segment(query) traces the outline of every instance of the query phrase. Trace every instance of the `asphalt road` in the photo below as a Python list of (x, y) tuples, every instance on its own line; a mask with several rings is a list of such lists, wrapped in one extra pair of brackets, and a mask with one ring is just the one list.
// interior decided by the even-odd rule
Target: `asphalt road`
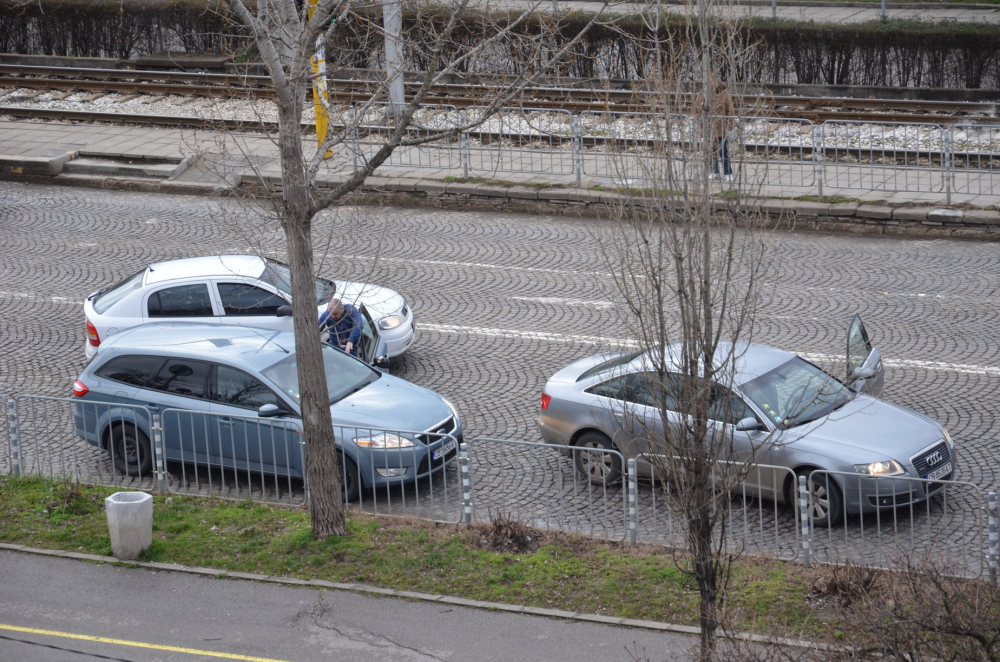
[(189, 660), (256, 660), (260, 662), (397, 661), (401, 662), (518, 660), (523, 661), (633, 660), (626, 649), (644, 651), (654, 660), (679, 660), (696, 640), (687, 636), (389, 598), (368, 597), (349, 592), (274, 585), (111, 566), (0, 551), (0, 660), (15, 662), (76, 662), (107, 660), (130, 662), (169, 662)]
[[(393, 365), (393, 373), (442, 393), (456, 404), (465, 421), (467, 438), (486, 436), (538, 441), (535, 425), (539, 394), (548, 376), (570, 361), (595, 352), (619, 335), (598, 237), (607, 224), (589, 220), (490, 213), (371, 207), (342, 209), (318, 219), (315, 230), (324, 275), (377, 282), (401, 291), (417, 314), (418, 336), (410, 351)], [(992, 243), (785, 232), (773, 238), (772, 270), (765, 301), (758, 312), (754, 340), (825, 358), (837, 370), (851, 316), (860, 312), (887, 366), (885, 398), (936, 418), (951, 429), (961, 454), (956, 477), (986, 490), (1000, 486), (995, 449), (1000, 441), (1000, 338), (1000, 249)], [(66, 396), (83, 364), (84, 323), (80, 302), (87, 293), (130, 274), (152, 261), (196, 255), (249, 251), (253, 245), (281, 256), (283, 241), (273, 221), (249, 217), (233, 201), (0, 183), (0, 338), (0, 392), (8, 396), (28, 393)], [(545, 486), (569, 465), (554, 458), (512, 463), (498, 456), (486, 467), (507, 507), (530, 508), (556, 520), (597, 521), (593, 507), (570, 502)], [(976, 489), (964, 488), (933, 522), (916, 532), (919, 540), (942, 551), (949, 540), (963, 553), (978, 554)], [(794, 536), (794, 523), (782, 513), (782, 530)], [(480, 474), (479, 495), (487, 494), (488, 481)], [(92, 458), (94, 450), (81, 445), (79, 453)]]

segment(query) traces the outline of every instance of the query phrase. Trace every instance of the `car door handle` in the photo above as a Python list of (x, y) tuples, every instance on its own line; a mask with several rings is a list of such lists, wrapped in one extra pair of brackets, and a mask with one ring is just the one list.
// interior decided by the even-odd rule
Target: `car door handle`
[(219, 424), (219, 425), (230, 426), (232, 425), (232, 419), (227, 417), (223, 417), (225, 418), (221, 418), (217, 419)]
[(160, 407), (152, 403), (147, 403), (146, 408), (152, 412), (158, 412), (160, 409)]

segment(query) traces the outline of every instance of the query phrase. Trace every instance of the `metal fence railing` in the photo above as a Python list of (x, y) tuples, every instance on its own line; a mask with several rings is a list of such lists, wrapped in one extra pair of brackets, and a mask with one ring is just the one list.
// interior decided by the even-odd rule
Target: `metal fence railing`
[[(569, 447), (521, 440), (478, 438), (464, 445), (454, 418), (424, 432), (335, 426), (341, 479), (349, 508), (377, 514), (406, 515), (447, 522), (483, 522), (501, 512), (536, 528), (583, 534), (614, 541), (647, 542), (682, 548), (686, 545), (684, 505), (646, 464), (639, 470), (617, 450)], [(0, 474), (22, 474), (141, 490), (291, 503), (309, 503), (310, 490), (305, 469), (308, 448), (301, 438), (299, 420), (136, 406), (120, 403), (26, 395), (0, 400)], [(797, 476), (787, 466), (726, 464), (714, 481), (724, 516), (717, 532), (726, 534), (730, 549), (803, 562), (838, 563), (850, 562), (886, 567), (929, 558), (947, 563), (952, 575), (975, 576), (997, 572), (997, 495), (968, 482), (823, 471)], [(818, 503), (806, 484), (820, 484), (838, 515), (833, 527), (821, 528), (810, 515)]]
[[(472, 490), (472, 520), (487, 521), (497, 512), (501, 512), (535, 528), (585, 534), (610, 540), (623, 540), (627, 534), (627, 484), (623, 477), (624, 459), (616, 450), (584, 449), (521, 440), (478, 438), (469, 443)], [(580, 474), (580, 467), (606, 467), (610, 473), (602, 478), (585, 479)]]
[[(951, 480), (938, 481), (899, 476), (877, 478), (844, 472), (812, 471), (808, 481), (820, 483), (826, 494), (835, 494), (828, 503), (839, 510), (840, 525), (823, 529), (812, 527), (810, 532), (813, 560), (826, 563), (850, 562), (887, 568), (908, 561), (918, 562), (929, 559), (946, 564), (950, 575), (980, 577), (988, 567), (987, 524), (986, 501), (979, 487), (971, 483)], [(813, 508), (814, 490), (809, 490), (809, 507)]]
[(986, 126), (966, 124), (951, 127), (949, 145), (951, 152), (950, 164), (954, 190), (959, 193), (979, 195), (993, 195), (1000, 194), (1000, 126)]
[[(574, 176), (579, 187), (585, 175), (597, 184), (632, 187), (694, 178), (703, 166), (691, 146), (698, 143), (697, 123), (689, 116), (656, 113), (584, 112), (510, 107), (486, 118), (483, 106), (459, 110), (449, 105), (427, 105), (417, 112), (407, 138), (423, 137), (483, 120), (482, 124), (447, 138), (396, 150), (385, 163), (395, 166), (434, 169), (447, 173), (493, 176), (507, 174)], [(869, 122), (830, 120), (817, 125), (808, 120), (750, 116), (726, 118), (728, 151), (737, 188), (768, 187), (814, 190), (823, 197), (824, 190), (945, 193), (949, 203), (953, 194), (1000, 195), (1000, 126), (964, 124), (947, 127), (929, 123)], [(336, 123), (354, 126), (350, 154), (356, 164), (376, 153), (394, 127), (389, 104), (379, 104), (337, 115)], [(345, 150), (337, 149), (335, 158), (343, 158)], [(669, 181), (662, 174), (671, 168)]]
[(938, 124), (902, 123), (878, 123), (832, 120), (822, 123), (819, 145), (824, 157), (824, 184), (833, 188), (895, 191), (942, 192), (946, 185), (946, 151), (947, 132)]
[[(466, 133), (468, 146), (469, 170), (480, 173), (492, 174), (501, 173), (518, 173), (570, 175), (577, 171), (577, 133), (575, 127), (576, 117), (568, 111), (521, 108), (508, 108), (486, 119), (482, 124)], [(485, 110), (474, 106), (465, 112), (472, 121)]]
[[(713, 481), (720, 489), (725, 488), (728, 494), (720, 495), (719, 503), (725, 514), (716, 533), (727, 535), (728, 546), (736, 551), (764, 554), (783, 560), (794, 560), (801, 550), (801, 535), (797, 526), (796, 511), (797, 498), (795, 490), (787, 490), (788, 486), (794, 484), (794, 472), (786, 467), (761, 464), (747, 466), (736, 463), (726, 463), (729, 467), (729, 476), (717, 475)], [(638, 534), (640, 540), (682, 548), (686, 543), (684, 505), (671, 490), (670, 485), (654, 479), (648, 489), (638, 489)], [(783, 503), (785, 496), (791, 498), (791, 503)]]
[[(391, 166), (453, 170), (461, 167), (460, 136), (456, 135), (448, 140), (438, 140), (394, 150), (385, 163)], [(366, 108), (363, 113), (354, 117), (353, 123), (356, 139), (355, 154), (358, 159), (368, 160), (387, 142), (395, 127), (392, 103), (379, 103)], [(461, 117), (455, 105), (429, 104), (421, 107), (408, 125), (405, 140), (416, 140), (435, 132), (450, 130), (460, 126)]]
[(59, 478), (141, 489), (155, 488), (153, 438), (146, 432), (153, 426), (153, 413), (146, 407), (117, 403), (88, 402), (76, 399), (23, 395), (13, 399), (13, 411), (16, 421), (11, 427), (16, 430), (16, 446), (12, 445), (17, 461), (11, 469), (23, 475)]

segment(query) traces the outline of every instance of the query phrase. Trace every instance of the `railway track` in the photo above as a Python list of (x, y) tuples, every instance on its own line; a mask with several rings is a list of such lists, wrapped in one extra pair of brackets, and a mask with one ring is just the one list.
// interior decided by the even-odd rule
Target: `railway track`
[[(147, 70), (110, 69), (0, 64), (0, 87), (69, 93), (88, 92), (94, 95), (113, 93), (154, 97), (178, 96), (217, 99), (245, 98), (272, 99), (275, 94), (266, 75)], [(998, 104), (991, 102), (959, 102), (784, 96), (764, 95), (750, 98), (762, 115), (791, 119), (796, 118), (815, 121), (842, 120), (882, 122), (921, 122), (947, 124), (974, 119), (978, 121), (1000, 120), (996, 117)], [(537, 86), (526, 88), (520, 100), (521, 107), (545, 110), (637, 112), (647, 112), (650, 107), (648, 96), (641, 90), (599, 89)], [(484, 84), (446, 83), (434, 86), (427, 100), (430, 104), (452, 105), (461, 108), (477, 105), (496, 88)], [(341, 105), (370, 99), (372, 81), (339, 79), (330, 79), (329, 90), (331, 101)], [(407, 92), (416, 92), (417, 83), (407, 83)]]

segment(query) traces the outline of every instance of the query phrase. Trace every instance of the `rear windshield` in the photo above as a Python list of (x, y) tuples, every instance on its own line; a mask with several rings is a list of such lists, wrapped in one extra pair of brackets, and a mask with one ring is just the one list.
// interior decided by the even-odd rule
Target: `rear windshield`
[(96, 313), (102, 314), (113, 306), (133, 290), (140, 287), (146, 269), (144, 269), (115, 285), (100, 291), (94, 298), (93, 302), (93, 306)]
[(597, 365), (589, 369), (578, 377), (577, 382), (584, 380), (599, 374), (613, 369), (620, 366), (626, 365), (641, 354), (642, 350), (624, 354)]

